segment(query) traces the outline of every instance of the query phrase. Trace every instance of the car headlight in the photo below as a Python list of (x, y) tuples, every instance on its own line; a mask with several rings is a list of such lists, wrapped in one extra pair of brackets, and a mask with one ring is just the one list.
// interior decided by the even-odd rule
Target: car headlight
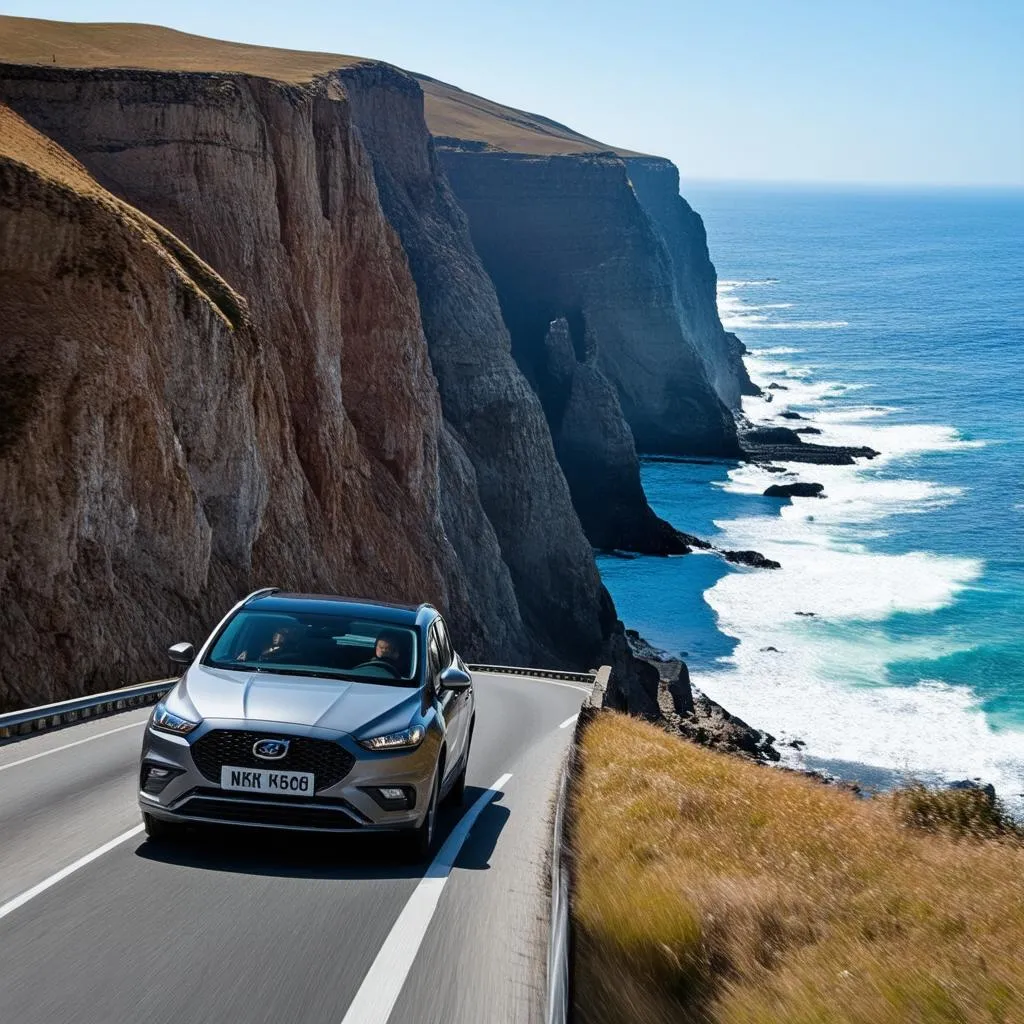
[(419, 725), (414, 725), (404, 730), (359, 740), (360, 745), (369, 750), (376, 751), (415, 748), (421, 743), (425, 735), (425, 729)]
[(184, 735), (194, 730), (201, 723), (184, 718), (169, 711), (164, 703), (160, 702), (155, 706), (150, 724), (154, 729), (180, 735)]

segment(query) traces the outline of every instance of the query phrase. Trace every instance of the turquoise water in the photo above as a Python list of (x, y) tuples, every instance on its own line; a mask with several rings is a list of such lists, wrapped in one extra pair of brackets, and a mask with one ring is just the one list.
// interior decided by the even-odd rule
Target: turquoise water
[[(758, 383), (780, 383), (771, 401), (747, 400), (744, 412), (757, 421), (800, 427), (778, 413), (797, 411), (823, 431), (822, 442), (868, 444), (882, 457), (855, 467), (788, 466), (785, 478), (749, 466), (647, 463), (643, 478), (654, 508), (676, 526), (730, 547), (754, 547), (784, 564), (778, 572), (733, 569), (713, 557), (600, 559), (601, 571), (625, 621), (667, 651), (685, 651), (697, 683), (735, 712), (778, 735), (807, 742), (806, 762), (865, 772), (869, 767), (927, 778), (984, 776), (1014, 803), (1024, 787), (1024, 193), (828, 193), (772, 189), (695, 187), (686, 195), (704, 217), (719, 278), (722, 321), (752, 349), (747, 364)], [(760, 493), (779, 478), (823, 482), (828, 498), (779, 502)]]

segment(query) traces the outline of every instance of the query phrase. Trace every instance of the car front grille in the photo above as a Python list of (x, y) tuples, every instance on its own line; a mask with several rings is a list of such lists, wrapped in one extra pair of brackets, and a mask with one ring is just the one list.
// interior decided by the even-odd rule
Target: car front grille
[[(191, 745), (192, 756), (202, 776), (219, 786), (222, 766), (308, 772), (314, 773), (315, 790), (319, 791), (335, 785), (347, 776), (355, 762), (355, 758), (339, 744), (328, 740), (305, 737), (276, 736), (272, 733), (224, 729), (215, 729), (201, 737)], [(269, 761), (257, 758), (253, 752), (253, 745), (258, 741), (269, 737), (289, 740), (289, 750), (283, 759)]]
[(343, 801), (323, 802), (312, 806), (301, 801), (291, 802), (267, 800), (253, 801), (229, 797), (202, 795), (203, 790), (197, 790), (173, 810), (180, 816), (232, 824), (264, 825), (270, 827), (344, 831), (362, 829), (363, 823)]

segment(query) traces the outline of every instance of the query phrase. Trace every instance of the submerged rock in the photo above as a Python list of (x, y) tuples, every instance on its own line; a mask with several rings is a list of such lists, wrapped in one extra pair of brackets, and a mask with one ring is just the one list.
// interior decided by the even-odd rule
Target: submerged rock
[(993, 785), (989, 783), (982, 783), (978, 780), (958, 780), (947, 784), (946, 789), (951, 790), (962, 790), (977, 791), (983, 794), (991, 806), (995, 806), (996, 800), (996, 791)]

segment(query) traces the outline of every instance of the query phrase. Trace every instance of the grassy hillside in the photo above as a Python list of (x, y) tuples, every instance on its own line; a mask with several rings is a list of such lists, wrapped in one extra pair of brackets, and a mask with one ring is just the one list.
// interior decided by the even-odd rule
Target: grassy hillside
[(617, 149), (582, 135), (563, 125), (544, 117), (499, 104), (423, 75), (417, 75), (418, 80), (424, 92), (426, 117), (431, 131), (435, 136), (450, 137), (484, 143), (489, 148), (503, 151), (546, 155), (613, 151), (625, 156), (634, 155), (631, 151)]
[[(329, 53), (287, 50), (211, 39), (152, 25), (103, 23), (73, 23), (0, 16), (0, 62), (76, 68), (127, 68), (170, 71), (244, 73), (296, 84), (306, 83), (333, 70), (363, 62), (364, 58)], [(416, 76), (424, 91), (426, 117), (432, 134), (482, 143), (490, 148), (514, 152), (545, 154), (607, 151), (612, 148), (541, 116), (507, 107), (425, 76)]]
[(70, 68), (129, 68), (172, 71), (245, 73), (293, 83), (302, 83), (336, 68), (357, 63), (361, 58), (332, 54), (287, 50), (216, 40), (151, 25), (110, 23), (73, 23), (0, 16), (0, 61), (16, 64), (52, 65)]
[(767, 769), (681, 741), (644, 722), (606, 713), (584, 733), (582, 773), (574, 812), (577, 848), (576, 906), (578, 1018), (588, 1024), (683, 1022), (730, 1024), (922, 1024), (1024, 1021), (1024, 842), (985, 811), (977, 794), (931, 800), (923, 793), (867, 801), (796, 775)]

